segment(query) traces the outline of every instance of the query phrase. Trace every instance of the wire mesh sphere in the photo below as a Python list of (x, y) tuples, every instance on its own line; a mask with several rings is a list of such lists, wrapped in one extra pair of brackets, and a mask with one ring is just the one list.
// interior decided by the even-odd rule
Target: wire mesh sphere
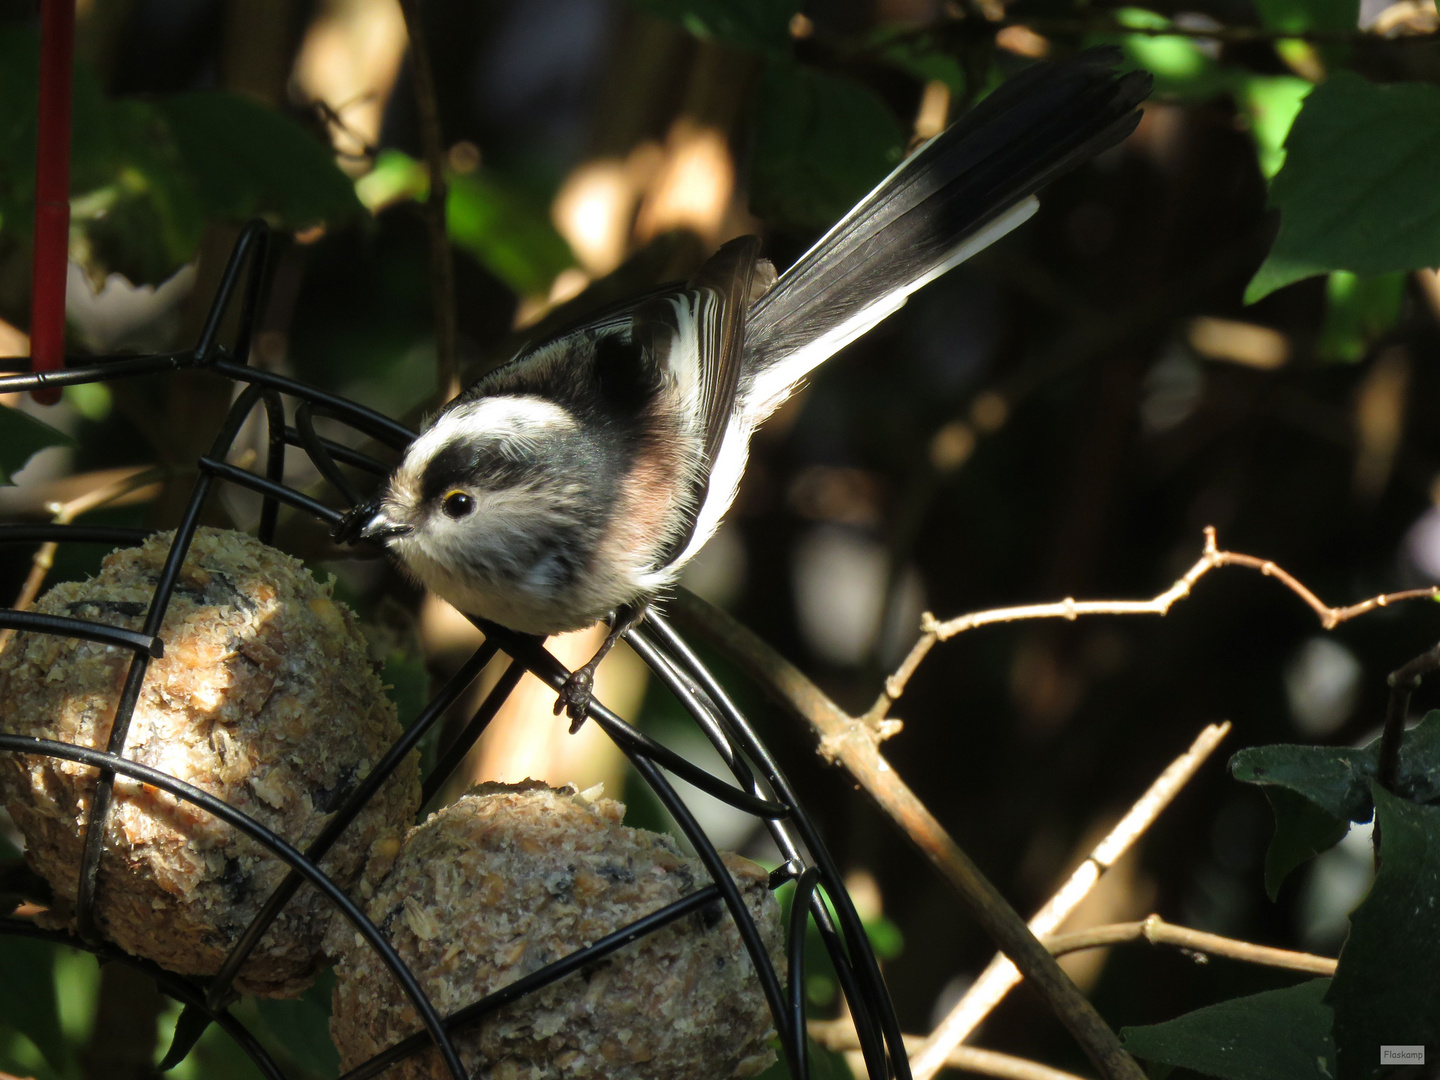
[[(531, 784), (483, 785), (429, 818), (409, 835), (393, 870), (377, 890), (368, 915), (385, 932), (442, 1013), (460, 1008), (698, 889), (709, 877), (699, 860), (682, 853), (670, 837), (620, 825), (625, 807), (612, 800)], [(455, 1038), (469, 1075), (500, 1080), (580, 1078), (699, 1080), (754, 1076), (772, 1064), (773, 1019), (734, 924), (717, 900), (628, 947), (485, 1017), (479, 1027), (460, 1031)], [(331, 1031), (346, 1069), (352, 1068), (418, 1028), (418, 1022), (370, 949), (338, 923), (330, 941), (339, 957)], [(777, 969), (784, 971), (779, 911), (761, 867), (729, 853), (722, 856), (759, 928)], [(407, 1060), (385, 1075), (422, 1080), (450, 1075), (432, 1050)]]
[[(304, 845), (401, 733), (394, 707), (383, 691), (354, 616), (299, 561), (242, 533), (204, 528), (195, 535), (161, 627), (165, 655), (151, 661), (135, 704), (126, 755), (216, 795), (278, 833)], [(182, 974), (212, 975), (287, 869), (264, 848), (207, 813), (154, 788), (120, 777), (106, 823), (95, 914), (100, 931), (124, 949)], [(125, 649), (48, 634), (20, 633), (0, 658), (3, 731), (105, 748), (132, 659)], [(25, 837), (27, 859), (56, 892), (49, 920), (65, 926), (75, 901), (87, 813), (96, 788), (96, 770), (73, 762), (30, 755), (0, 755), (0, 779), (8, 809)], [(36, 604), (36, 611), (139, 629), (175, 535), (168, 532), (107, 556), (97, 577), (54, 587)], [(329, 853), (323, 867), (341, 886), (367, 892), (392, 861), (419, 805), (418, 765), (413, 754)], [(239, 971), (237, 987), (260, 994), (286, 996), (303, 990), (322, 961), (320, 948), (331, 909), (321, 895), (309, 889), (286, 908)]]

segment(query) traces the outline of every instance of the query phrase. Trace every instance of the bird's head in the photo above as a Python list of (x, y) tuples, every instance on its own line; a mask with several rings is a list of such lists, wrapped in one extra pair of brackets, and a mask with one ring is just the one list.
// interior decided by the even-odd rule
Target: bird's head
[(499, 395), (462, 403), (445, 411), (409, 448), (396, 471), (374, 499), (357, 507), (336, 527), (336, 539), (351, 543), (362, 540), (381, 543), (430, 588), (454, 602), (460, 583), (517, 581), (537, 587), (575, 568), (574, 550), (590, 522), (594, 500), (586, 496), (599, 474), (580, 423), (566, 407), (533, 395)]

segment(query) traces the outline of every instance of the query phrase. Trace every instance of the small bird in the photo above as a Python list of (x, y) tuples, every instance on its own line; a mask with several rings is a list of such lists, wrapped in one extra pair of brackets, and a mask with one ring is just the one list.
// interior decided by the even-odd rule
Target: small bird
[(597, 655), (571, 675), (556, 700), (577, 729), (585, 717), (597, 664), (714, 533), (737, 493), (753, 430), (796, 390), (817, 366), (902, 306), (909, 295), (1012, 230), (1036, 212), (1036, 189), (1129, 136), (1152, 83), (1146, 72), (1117, 73), (1118, 50), (1096, 48), (1063, 63), (1033, 65), (1015, 76), (900, 165), (781, 276), (760, 254), (760, 239), (747, 235), (724, 244), (690, 281), (654, 289), (573, 329), (529, 346), (464, 390), (437, 413), (374, 498), (358, 506), (335, 528), (337, 540), (382, 542), (408, 573), (461, 611), (528, 634), (551, 635), (612, 619), (611, 631)]

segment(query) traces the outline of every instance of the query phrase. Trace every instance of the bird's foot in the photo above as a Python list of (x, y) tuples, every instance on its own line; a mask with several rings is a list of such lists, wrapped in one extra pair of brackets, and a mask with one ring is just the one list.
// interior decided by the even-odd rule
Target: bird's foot
[(586, 718), (594, 687), (594, 660), (572, 672), (560, 689), (554, 709), (554, 714), (559, 715), (563, 710), (570, 719), (570, 734), (578, 733)]

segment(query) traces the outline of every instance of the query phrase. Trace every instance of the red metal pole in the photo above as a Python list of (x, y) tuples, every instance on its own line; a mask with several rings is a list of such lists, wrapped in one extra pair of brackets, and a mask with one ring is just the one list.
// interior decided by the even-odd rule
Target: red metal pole
[[(70, 213), (69, 192), (71, 137), (71, 109), (75, 0), (42, 0), (39, 105), (37, 144), (35, 213), (32, 274), (31, 345), (32, 370), (36, 372), (60, 370), (64, 365), (65, 298)], [(59, 387), (34, 390), (35, 400), (51, 405), (60, 399)]]

